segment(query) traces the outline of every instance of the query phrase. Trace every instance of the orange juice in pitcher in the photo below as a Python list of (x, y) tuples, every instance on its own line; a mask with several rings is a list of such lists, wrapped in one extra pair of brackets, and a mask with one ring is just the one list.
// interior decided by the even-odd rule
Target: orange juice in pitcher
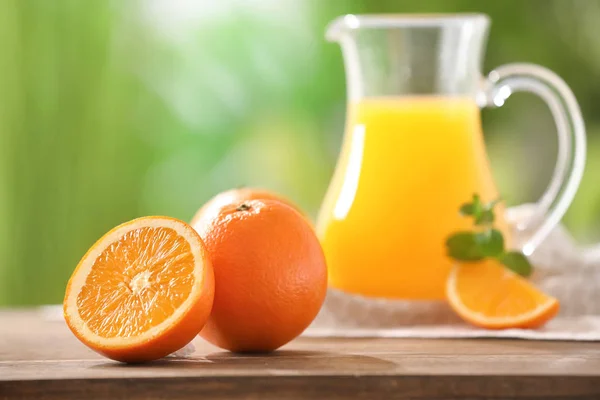
[(439, 299), (443, 297), (445, 280), (452, 263), (446, 256), (443, 244), (447, 236), (458, 229), (468, 229), (469, 221), (457, 214), (458, 206), (477, 192), (484, 199), (495, 199), (498, 194), (493, 182), (485, 151), (480, 125), (479, 109), (471, 98), (415, 97), (365, 98), (349, 107), (348, 131), (340, 159), (340, 164), (322, 208), (318, 229), (328, 258), (330, 284), (334, 287), (371, 296), (416, 299)]
[[(563, 215), (573, 196), (581, 176), (582, 165), (578, 165), (584, 146), (584, 133), (576, 103), (571, 104), (572, 94), (558, 77), (546, 69), (532, 65), (516, 64), (503, 66), (485, 78), (479, 72), (489, 20), (485, 15), (371, 16), (345, 16), (333, 22), (328, 31), (328, 38), (341, 43), (346, 67), (348, 98), (346, 130), (337, 166), (319, 215), (317, 227), (328, 263), (330, 287), (346, 293), (378, 298), (429, 301), (442, 301), (447, 277), (453, 264), (446, 254), (445, 241), (450, 234), (470, 228), (470, 221), (459, 215), (458, 209), (476, 193), (485, 201), (496, 200), (499, 196), (488, 162), (480, 123), (480, 106), (500, 106), (513, 91), (532, 91), (548, 102), (557, 122), (559, 138), (559, 160), (552, 182), (539, 203), (535, 217), (523, 228), (532, 234), (522, 250), (529, 255)], [(508, 239), (511, 234), (500, 211), (495, 225)]]

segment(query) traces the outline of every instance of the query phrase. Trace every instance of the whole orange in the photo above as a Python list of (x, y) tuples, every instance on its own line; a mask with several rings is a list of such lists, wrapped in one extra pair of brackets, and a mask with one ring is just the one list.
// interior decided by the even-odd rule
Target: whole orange
[(300, 212), (302, 211), (293, 203), (288, 199), (283, 196), (264, 189), (243, 187), (222, 192), (218, 194), (203, 205), (195, 214), (190, 224), (193, 226), (197, 224), (200, 220), (210, 214), (218, 213), (219, 209), (223, 207), (240, 201), (259, 200), (276, 200), (284, 203)]
[(237, 352), (262, 352), (273, 351), (298, 336), (313, 321), (320, 309), (325, 297), (327, 285), (327, 273), (324, 255), (314, 231), (302, 215), (291, 207), (278, 201), (270, 200), (251, 200), (238, 202), (222, 207), (219, 211), (196, 228), (207, 247), (215, 273), (215, 294), (212, 312), (200, 335), (218, 347)]

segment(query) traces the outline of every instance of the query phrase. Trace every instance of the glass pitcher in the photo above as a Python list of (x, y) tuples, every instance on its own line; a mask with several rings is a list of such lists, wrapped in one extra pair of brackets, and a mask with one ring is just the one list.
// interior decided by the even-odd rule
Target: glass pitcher
[[(542, 67), (529, 64), (512, 64), (501, 66), (485, 77), (480, 72), (490, 19), (482, 14), (459, 15), (347, 15), (334, 20), (327, 29), (326, 39), (341, 43), (347, 76), (348, 108), (345, 135), (337, 166), (319, 215), (317, 227), (328, 263), (330, 287), (341, 292), (372, 298), (436, 301), (444, 299), (444, 287), (452, 262), (446, 255), (444, 243), (449, 234), (472, 227), (472, 222), (458, 214), (459, 207), (477, 193), (485, 202), (497, 199), (499, 195), (490, 170), (480, 124), (480, 107), (500, 107), (512, 92), (527, 91), (540, 96), (548, 105), (556, 122), (558, 134), (558, 159), (551, 183), (537, 204), (535, 213), (521, 229), (528, 233), (528, 239), (521, 250), (529, 256), (562, 217), (573, 199), (582, 175), (585, 155), (585, 130), (579, 108), (571, 91), (557, 75)], [(501, 214), (495, 225), (508, 237), (509, 233)]]

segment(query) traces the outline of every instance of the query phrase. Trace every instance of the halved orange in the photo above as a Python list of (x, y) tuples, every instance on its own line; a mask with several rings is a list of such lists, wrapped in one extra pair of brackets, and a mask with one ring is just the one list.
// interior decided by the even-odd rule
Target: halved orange
[(214, 294), (214, 276), (210, 258), (199, 235), (187, 223), (168, 217), (143, 217), (123, 224), (111, 230), (90, 248), (79, 263), (68, 283), (63, 305), (66, 322), (75, 336), (92, 349), (114, 360), (126, 362), (143, 362), (161, 358), (182, 348), (198, 334), (208, 319), (212, 306)]
[(448, 279), (446, 289), (447, 300), (455, 312), (466, 321), (483, 328), (492, 329), (521, 328), (535, 328), (540, 327), (556, 315), (559, 309), (559, 303), (556, 299), (541, 292), (525, 279), (509, 270), (495, 260), (486, 260), (481, 262), (473, 263), (458, 264), (451, 272)]

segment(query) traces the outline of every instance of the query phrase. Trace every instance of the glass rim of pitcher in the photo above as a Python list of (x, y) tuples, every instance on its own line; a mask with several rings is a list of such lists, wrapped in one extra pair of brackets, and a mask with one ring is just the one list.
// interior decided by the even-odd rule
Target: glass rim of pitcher
[(434, 28), (457, 24), (462, 24), (468, 22), (479, 22), (485, 25), (489, 23), (490, 17), (483, 13), (477, 13), (429, 13), (379, 14), (348, 14), (338, 17), (331, 22), (327, 27), (325, 36), (328, 41), (336, 41), (340, 38), (341, 34), (365, 28), (369, 29), (378, 28), (402, 28), (409, 27)]

